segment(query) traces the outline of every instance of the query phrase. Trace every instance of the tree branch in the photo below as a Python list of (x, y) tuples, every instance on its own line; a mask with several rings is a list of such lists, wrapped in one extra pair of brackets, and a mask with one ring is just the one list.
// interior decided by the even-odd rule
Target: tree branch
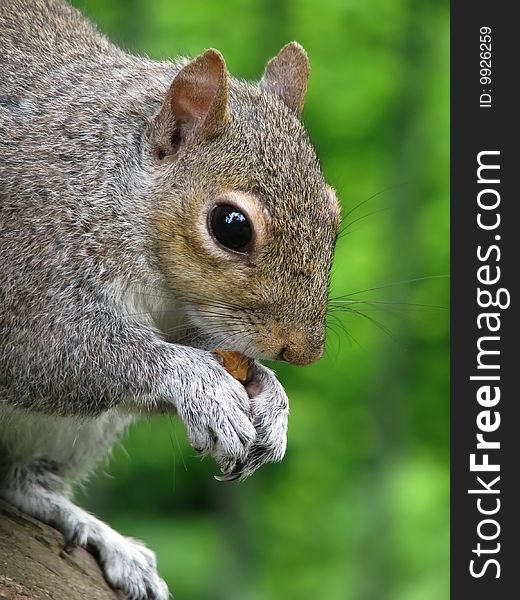
[(119, 597), (107, 584), (94, 557), (84, 549), (75, 548), (70, 552), (64, 551), (64, 537), (51, 527), (28, 516), (0, 500), (0, 600), (115, 600)]

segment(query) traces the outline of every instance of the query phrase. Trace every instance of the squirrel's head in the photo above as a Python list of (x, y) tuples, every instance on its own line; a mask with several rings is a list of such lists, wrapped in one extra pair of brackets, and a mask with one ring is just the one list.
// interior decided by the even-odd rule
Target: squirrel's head
[(287, 45), (269, 62), (259, 83), (251, 84), (230, 78), (223, 58), (219, 52), (210, 50), (183, 66), (174, 78), (148, 132), (150, 157), (157, 199), (154, 221), (160, 265), (170, 289), (185, 305), (192, 324), (220, 348), (239, 351), (253, 358), (283, 359), (295, 364), (307, 364), (319, 358), (323, 351), (329, 278), (339, 219), (339, 206), (333, 190), (324, 181), (316, 154), (300, 121), (309, 75), (309, 63), (304, 49), (294, 42)]

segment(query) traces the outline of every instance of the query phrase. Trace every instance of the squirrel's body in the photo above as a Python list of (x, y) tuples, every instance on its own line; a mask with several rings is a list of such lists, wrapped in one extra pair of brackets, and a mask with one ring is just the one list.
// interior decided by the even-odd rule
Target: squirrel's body
[(324, 183), (314, 152), (299, 120), (308, 78), (308, 63), (302, 47), (290, 43), (269, 63), (259, 85), (232, 80), (219, 53), (210, 49), (193, 61), (159, 62), (126, 54), (103, 37), (80, 13), (60, 0), (3, 0), (0, 11), (0, 496), (27, 512), (60, 528), (69, 542), (95, 547), (108, 581), (131, 598), (167, 598), (167, 589), (156, 573), (153, 554), (137, 542), (124, 538), (69, 501), (70, 483), (82, 476), (95, 460), (106, 454), (118, 434), (136, 415), (160, 411), (176, 412), (184, 423), (192, 446), (214, 456), (226, 477), (247, 476), (265, 462), (280, 459), (286, 449), (287, 397), (271, 371), (256, 363), (246, 388), (230, 376), (208, 350), (217, 346), (258, 358), (280, 358), (303, 365), (322, 354), (327, 288), (338, 217), (335, 195)]

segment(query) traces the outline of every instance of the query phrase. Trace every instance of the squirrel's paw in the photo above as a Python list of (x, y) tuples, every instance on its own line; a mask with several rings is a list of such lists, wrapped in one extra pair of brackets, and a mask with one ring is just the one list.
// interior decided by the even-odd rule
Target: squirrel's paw
[(93, 547), (99, 557), (99, 561), (107, 581), (112, 588), (121, 593), (121, 598), (125, 600), (168, 600), (169, 596), (167, 585), (160, 577), (157, 572), (155, 554), (142, 543), (131, 538), (126, 538), (90, 516), (85, 521), (77, 524), (72, 535), (68, 536), (68, 547), (76, 545)]
[(155, 554), (138, 541), (123, 536), (94, 516), (72, 503), (66, 496), (47, 488), (66, 487), (54, 471), (45, 470), (54, 462), (43, 460), (29, 464), (13, 464), (4, 481), (4, 485), (0, 491), (0, 496), (22, 511), (58, 529), (64, 535), (66, 552), (72, 552), (76, 545), (91, 550), (101, 567), (107, 581), (112, 588), (121, 593), (121, 598), (125, 600), (168, 600), (169, 594), (167, 586), (157, 573)]
[(247, 390), (250, 396), (250, 409), (256, 433), (256, 438), (244, 460), (238, 462), (233, 470), (219, 478), (223, 480), (244, 479), (265, 463), (281, 461), (285, 453), (287, 442), (287, 431), (289, 408), (287, 395), (273, 372), (260, 364), (255, 363), (254, 367), (255, 371), (252, 379), (247, 385)]
[(125, 600), (168, 600), (169, 596), (167, 585), (160, 577), (156, 569), (156, 562), (154, 553), (147, 548), (141, 543), (133, 539), (123, 538), (125, 544), (118, 544), (106, 550), (107, 557), (103, 562), (103, 567), (106, 579), (113, 588), (121, 590)]
[(199, 453), (211, 455), (223, 472), (231, 470), (237, 463), (241, 463), (246, 457), (256, 437), (256, 431), (250, 417), (250, 400), (244, 386), (231, 376), (217, 361), (212, 358), (202, 378), (195, 379), (186, 391), (185, 401), (176, 403), (177, 413), (185, 425), (190, 443)]

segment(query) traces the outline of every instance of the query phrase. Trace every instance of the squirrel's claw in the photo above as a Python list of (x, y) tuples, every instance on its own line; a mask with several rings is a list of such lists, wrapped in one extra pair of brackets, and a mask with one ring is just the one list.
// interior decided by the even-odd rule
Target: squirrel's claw
[(242, 473), (241, 471), (235, 472), (237, 471), (233, 471), (231, 472), (226, 474), (220, 475), (215, 475), (214, 478), (218, 481), (222, 482), (229, 481), (233, 481), (238, 479), (241, 477)]
[(244, 465), (242, 461), (237, 461), (233, 467), (230, 470), (222, 469), (223, 472), (222, 475), (216, 475), (214, 476), (217, 481), (233, 481), (238, 479), (242, 477)]

